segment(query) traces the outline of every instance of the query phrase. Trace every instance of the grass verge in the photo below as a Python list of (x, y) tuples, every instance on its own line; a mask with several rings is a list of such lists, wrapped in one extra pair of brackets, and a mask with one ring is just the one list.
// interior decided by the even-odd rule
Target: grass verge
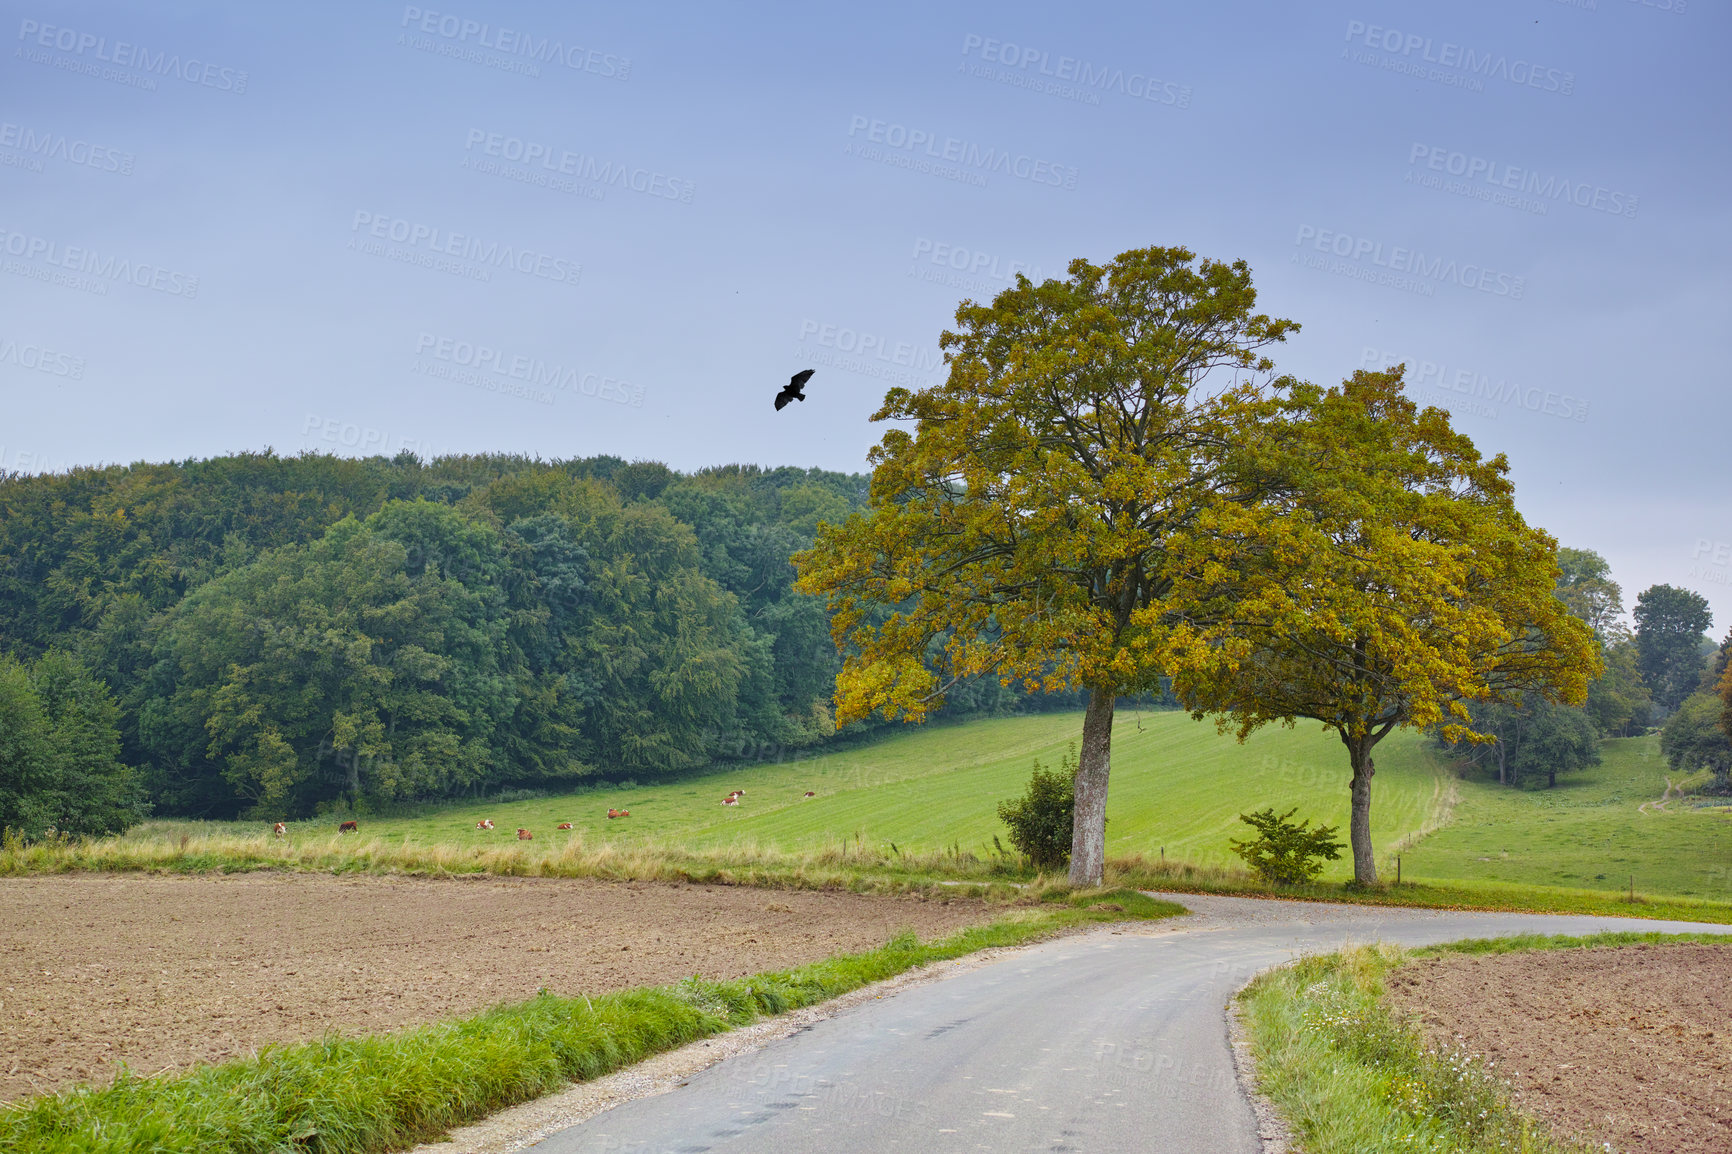
[(1349, 948), (1336, 954), (1310, 957), (1260, 976), (1238, 996), (1257, 1063), (1259, 1088), (1274, 1102), (1302, 1147), (1311, 1154), (1393, 1154), (1399, 1152), (1562, 1154), (1587, 1148), (1560, 1141), (1513, 1106), (1507, 1088), (1480, 1062), (1460, 1051), (1429, 1050), (1415, 1031), (1392, 1018), (1382, 1001), (1384, 975), (1405, 957), (1398, 947), (1382, 944)]
[(1269, 886), (1242, 872), (1169, 863), (1161, 866), (1143, 859), (1122, 859), (1108, 862), (1108, 884), (1141, 889), (1367, 905), (1503, 912), (1575, 914), (1732, 924), (1732, 903), (1693, 898), (1654, 896), (1637, 891), (1632, 902), (1628, 894), (1542, 885), (1483, 881), (1408, 880), (1362, 888), (1331, 883), (1296, 886)]
[[(941, 886), (956, 895), (1007, 898), (1064, 884), (1002, 858), (982, 859), (968, 853), (887, 851), (881, 847), (841, 845), (792, 850), (741, 842), (730, 847), (695, 850), (645, 842), (593, 844), (579, 832), (553, 847), (515, 841), (491, 846), (403, 842), (338, 835), (279, 841), (268, 836), (185, 832), (174, 838), (149, 832), (101, 839), (63, 839), (26, 844), (12, 837), (0, 841), (0, 877), (84, 871), (199, 873), (274, 870), (443, 876), (470, 874), (703, 883), (878, 893), (933, 892)], [(1335, 882), (1273, 888), (1238, 869), (1124, 855), (1107, 861), (1106, 884), (1120, 888), (1440, 909), (1585, 914), (1732, 924), (1732, 903), (1698, 899), (1609, 892), (1489, 881), (1413, 880), (1354, 889)]]
[(1068, 893), (926, 944), (905, 933), (876, 950), (732, 981), (690, 981), (587, 998), (546, 995), (463, 1019), (382, 1035), (267, 1048), (254, 1057), (151, 1078), (120, 1077), (105, 1087), (81, 1087), (0, 1107), (0, 1151), (39, 1154), (250, 1154), (288, 1150), (359, 1154), (402, 1148), (493, 1112), (754, 1020), (823, 1001), (924, 964), (951, 959), (988, 947), (1017, 945), (1089, 922), (1170, 917), (1183, 909), (1128, 890)]

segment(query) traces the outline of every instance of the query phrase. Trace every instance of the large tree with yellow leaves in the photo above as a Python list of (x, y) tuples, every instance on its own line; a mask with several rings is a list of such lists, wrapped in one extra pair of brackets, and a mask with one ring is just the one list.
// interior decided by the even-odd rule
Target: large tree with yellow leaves
[(1524, 692), (1579, 705), (1601, 665), (1592, 630), (1555, 595), (1560, 567), (1555, 539), (1526, 523), (1516, 509), (1504, 456), (1485, 460), (1439, 408), (1420, 409), (1403, 395), (1402, 368), (1386, 373), (1358, 372), (1339, 389), (1295, 389), (1304, 419), (1264, 426), (1254, 453), (1283, 480), (1254, 511), (1219, 502), (1169, 552), (1170, 599), (1185, 619), (1166, 634), (1164, 659), (1174, 674), (1174, 692), (1200, 716), (1212, 712), (1244, 735), (1267, 722), (1315, 719), (1339, 734), (1350, 766), (1350, 838), (1357, 883), (1376, 882), (1370, 823), (1374, 747), (1396, 727), (1436, 728), (1450, 741), (1491, 739), (1473, 729), (1468, 702), (1518, 700)]
[(1155, 684), (1169, 607), (1168, 545), (1220, 504), (1257, 507), (1266, 487), (1254, 461), (1238, 451), (1254, 430), (1282, 412), (1285, 385), (1261, 351), (1298, 327), (1257, 313), (1248, 266), (1199, 259), (1181, 247), (1127, 251), (1102, 267), (1073, 260), (1065, 280), (1019, 281), (986, 305), (965, 301), (956, 312), (957, 331), (942, 335), (950, 370), (944, 384), (915, 392), (892, 388), (874, 419), (915, 423), (887, 431), (869, 458), (875, 467), (869, 512), (821, 529), (814, 548), (796, 557), (802, 591), (829, 595), (844, 665), (836, 691), (838, 724), (872, 713), (920, 721), (958, 678), (990, 675), (1051, 691), (1075, 685), (1089, 690), (1076, 783), (1071, 880), (1080, 885), (1101, 881), (1114, 697)]

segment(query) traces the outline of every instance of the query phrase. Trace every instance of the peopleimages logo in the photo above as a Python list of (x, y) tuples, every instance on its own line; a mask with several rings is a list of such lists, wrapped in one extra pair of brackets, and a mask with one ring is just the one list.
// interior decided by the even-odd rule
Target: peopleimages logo
[(919, 157), (925, 160), (960, 166), (959, 172), (977, 178), (967, 182), (985, 184), (985, 177), (995, 172), (1034, 183), (1072, 189), (1076, 188), (1077, 168), (1024, 154), (991, 148), (952, 137), (941, 137), (930, 131), (855, 114), (851, 119), (848, 136), (863, 140), (858, 152), (863, 158), (890, 161), (875, 144), (897, 151), (889, 155), (898, 159)]
[(81, 357), (45, 348), (39, 345), (4, 338), (0, 338), (0, 364), (9, 364), (25, 369), (75, 380), (83, 379), (85, 371), (85, 360)]
[[(1543, 176), (1538, 171), (1415, 141), (1411, 146), (1405, 181), (1545, 214), (1548, 202), (1559, 202), (1607, 214), (1635, 218), (1639, 205), (1639, 197), (1585, 181), (1574, 181), (1553, 175)], [(1434, 173), (1461, 179), (1453, 182), (1429, 176)]]
[(405, 6), (400, 27), (462, 45), (471, 45), (539, 64), (559, 65), (565, 68), (623, 81), (629, 78), (631, 62), (628, 58), (543, 36), (414, 6)]
[[(349, 247), (375, 255), (482, 280), (491, 280), (489, 268), (507, 269), (549, 281), (576, 286), (583, 267), (577, 262), (530, 249), (498, 243), (393, 216), (356, 210), (350, 232), (365, 235), (352, 237)], [(380, 243), (387, 241), (404, 247), (389, 251)]]
[(986, 78), (1089, 104), (1100, 104), (1098, 92), (1116, 92), (1129, 98), (1188, 109), (1192, 93), (1190, 86), (1135, 71), (1095, 64), (1063, 54), (1055, 58), (1046, 50), (968, 33), (961, 51), (965, 60), (977, 55), (980, 61), (1016, 70), (1026, 76), (973, 73)]
[[(1586, 421), (1589, 411), (1589, 401), (1571, 395), (1519, 384), (1504, 378), (1496, 378), (1470, 368), (1459, 368), (1452, 371), (1445, 364), (1426, 359), (1400, 356), (1372, 347), (1364, 347), (1359, 367), (1379, 371), (1386, 370), (1398, 364), (1406, 364), (1405, 383), (1415, 387), (1427, 387), (1453, 395), (1451, 399), (1481, 400), (1495, 405), (1512, 406), (1540, 414), (1578, 422)], [(1489, 411), (1477, 415), (1496, 416)]]
[[(1431, 37), (1352, 20), (1347, 23), (1345, 39), (1350, 45), (1342, 50), (1342, 58), (1399, 73), (1482, 90), (1484, 80), (1498, 80), (1566, 95), (1573, 94), (1574, 73), (1493, 52), (1483, 52), (1448, 41), (1436, 41)], [(1355, 43), (1383, 56), (1353, 51)], [(1471, 85), (1461, 83), (1468, 80), (1479, 82)]]
[[(107, 37), (25, 18), (21, 22), (17, 39), (32, 47), (50, 49), (76, 57), (75, 65), (88, 61), (96, 61), (164, 78), (173, 77), (194, 85), (242, 94), (246, 91), (249, 76), (246, 71), (148, 48), (119, 39), (110, 44)], [(58, 63), (39, 53), (29, 57), (39, 63)], [(71, 71), (88, 71), (94, 66), (86, 64), (82, 67), (72, 67)]]
[[(418, 356), (508, 381), (522, 383), (523, 389), (506, 388), (501, 390), (552, 405), (554, 390), (640, 408), (644, 405), (644, 387), (600, 374), (479, 343), (422, 331), (418, 336), (416, 350)], [(414, 370), (432, 376), (450, 376), (426, 366)]]
[(1526, 279), (1473, 263), (1465, 263), (1401, 246), (1391, 246), (1386, 250), (1382, 242), (1302, 224), (1293, 243), (1303, 248), (1309, 241), (1313, 250), (1356, 263), (1369, 271), (1380, 271), (1426, 283), (1449, 283), (1493, 295), (1522, 300)]
[(43, 280), (51, 279), (51, 270), (63, 270), (71, 276), (67, 286), (106, 295), (106, 282), (123, 283), (188, 299), (197, 298), (200, 278), (154, 264), (136, 261), (81, 246), (65, 245), (49, 238), (16, 232), (0, 227), (0, 252), (52, 268), (8, 262), (6, 271)]
[(551, 175), (567, 177), (605, 187), (609, 186), (688, 204), (692, 201), (696, 182), (641, 167), (601, 160), (592, 155), (574, 152), (545, 143), (476, 128), (467, 131), (465, 151), (520, 164), (529, 169), (538, 168)]
[(14, 149), (37, 160), (48, 159), (57, 160), (70, 164), (123, 175), (132, 175), (135, 159), (133, 154), (53, 132), (42, 131), (10, 122), (0, 122), (0, 148)]

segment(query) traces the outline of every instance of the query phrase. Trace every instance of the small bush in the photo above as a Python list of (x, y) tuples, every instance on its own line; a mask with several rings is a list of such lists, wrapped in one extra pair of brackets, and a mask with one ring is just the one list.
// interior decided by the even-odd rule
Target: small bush
[(1011, 843), (1037, 868), (1045, 870), (1063, 869), (1068, 866), (1073, 833), (1075, 759), (1073, 747), (1057, 770), (1048, 770), (1036, 760), (1028, 789), (1022, 797), (1002, 802), (997, 806), (997, 815), (1008, 825)]
[(1296, 808), (1277, 816), (1271, 807), (1249, 815), (1241, 814), (1240, 819), (1258, 831), (1258, 836), (1248, 841), (1228, 839), (1232, 850), (1264, 881), (1281, 884), (1302, 884), (1314, 880), (1322, 871), (1322, 860), (1338, 860), (1344, 845), (1333, 839), (1338, 827), (1319, 827), (1314, 830), (1308, 829), (1309, 821), (1290, 822)]

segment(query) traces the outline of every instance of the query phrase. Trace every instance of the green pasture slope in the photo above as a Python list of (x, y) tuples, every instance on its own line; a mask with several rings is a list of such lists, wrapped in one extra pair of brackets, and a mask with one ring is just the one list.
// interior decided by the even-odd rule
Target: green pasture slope
[[(1056, 766), (1070, 743), (1080, 741), (1082, 714), (1064, 713), (910, 727), (885, 739), (796, 761), (753, 765), (665, 784), (599, 789), (527, 802), (464, 805), (409, 818), (362, 818), (362, 833), (387, 843), (478, 845), (508, 843), (519, 825), (533, 831), (537, 848), (557, 849), (569, 835), (554, 828), (570, 821), (588, 844), (645, 842), (696, 849), (748, 844), (794, 851), (842, 843), (920, 852), (952, 848), (984, 855), (1005, 832), (995, 813), (997, 802), (1023, 792), (1035, 758)], [(1109, 855), (1140, 853), (1217, 866), (1235, 864), (1226, 839), (1249, 832), (1236, 815), (1260, 807), (1298, 808), (1298, 817), (1346, 828), (1349, 771), (1340, 741), (1314, 726), (1265, 730), (1242, 745), (1183, 714), (1123, 711), (1115, 728), (1107, 835)], [(1372, 823), (1380, 852), (1430, 821), (1446, 789), (1439, 761), (1410, 734), (1396, 734), (1380, 746)], [(333, 822), (292, 824), (291, 837), (329, 837)], [(738, 807), (721, 806), (722, 796), (735, 788), (746, 791)], [(1324, 876), (1344, 880), (1351, 872), (1343, 859)], [(630, 819), (609, 821), (608, 808), (630, 809)], [(491, 833), (473, 828), (482, 817), (496, 823)]]
[(1556, 788), (1519, 791), (1478, 780), (1462, 781), (1453, 822), (1402, 855), (1405, 876), (1431, 879), (1555, 886), (1617, 891), (1627, 887), (1634, 873), (1636, 892), (1732, 901), (1732, 817), (1723, 809), (1695, 809), (1688, 800), (1671, 800), (1663, 811), (1642, 805), (1660, 801), (1669, 775), (1674, 783), (1681, 781), (1660, 755), (1657, 736), (1605, 741), (1601, 766), (1559, 777)]

